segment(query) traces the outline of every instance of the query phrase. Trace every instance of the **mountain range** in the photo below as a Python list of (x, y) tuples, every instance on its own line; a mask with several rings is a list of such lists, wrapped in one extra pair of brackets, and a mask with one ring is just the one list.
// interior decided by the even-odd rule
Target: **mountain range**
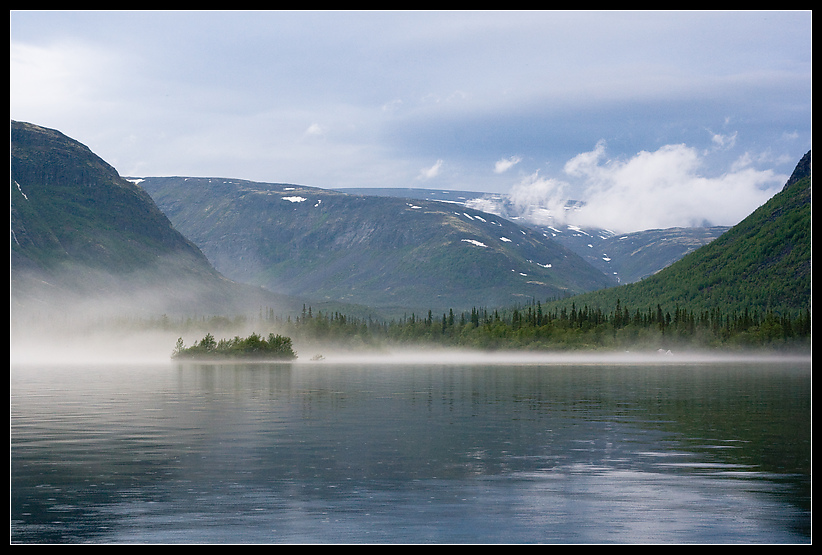
[[(507, 194), (464, 191), (449, 191), (412, 188), (338, 189), (350, 194), (385, 196), (424, 200), (434, 200), (482, 210), (537, 230), (570, 249), (607, 275), (612, 276), (621, 284), (631, 283), (652, 275), (676, 261), (686, 254), (712, 241), (728, 230), (729, 226), (683, 227), (645, 230), (621, 234), (605, 228), (586, 228), (564, 223), (547, 224), (530, 220), (514, 207)], [(566, 210), (573, 210), (580, 206), (580, 201), (567, 201)]]
[(173, 177), (150, 177), (137, 180), (180, 231), (197, 244), (219, 272), (236, 281), (258, 285), (274, 292), (324, 301), (372, 306), (387, 312), (468, 309), (473, 305), (504, 306), (537, 298), (566, 296), (614, 285), (616, 280), (596, 269), (571, 250), (534, 229), (462, 205), (420, 199), (354, 194), (289, 184), (261, 183), (232, 179)]
[(404, 189), (338, 191), (291, 184), (255, 182), (224, 178), (166, 177), (124, 177), (82, 144), (54, 130), (12, 120), (10, 140), (10, 285), (12, 312), (52, 306), (59, 299), (91, 299), (138, 311), (227, 313), (273, 307), (292, 314), (305, 304), (387, 315), (514, 305), (535, 300), (574, 298), (611, 302), (614, 295), (647, 303), (649, 299), (688, 303), (708, 295), (712, 302), (734, 307), (749, 303), (762, 307), (810, 306), (810, 152), (803, 158), (783, 191), (734, 228), (698, 228), (653, 230), (621, 235), (602, 229), (583, 229), (570, 226), (541, 226), (475, 208), (482, 193)]

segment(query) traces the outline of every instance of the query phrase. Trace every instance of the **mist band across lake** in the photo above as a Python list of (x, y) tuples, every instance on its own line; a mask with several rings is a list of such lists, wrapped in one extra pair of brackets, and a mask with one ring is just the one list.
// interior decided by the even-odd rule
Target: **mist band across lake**
[(11, 367), (11, 542), (222, 543), (619, 543), (810, 543), (810, 358), (684, 359), (650, 353), (641, 360), (610, 361), (597, 355), (551, 359), (544, 354), (483, 361), (471, 354), (436, 361), (380, 355), (363, 362), (329, 355), (320, 363), (306, 357), (292, 363), (26, 364)]

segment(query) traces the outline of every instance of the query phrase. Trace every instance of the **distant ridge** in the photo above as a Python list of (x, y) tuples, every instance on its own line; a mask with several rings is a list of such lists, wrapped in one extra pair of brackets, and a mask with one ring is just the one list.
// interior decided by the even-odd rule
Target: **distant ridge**
[[(668, 266), (689, 252), (708, 243), (729, 229), (728, 226), (693, 227), (679, 227), (663, 229), (652, 229), (629, 233), (617, 234), (609, 230), (591, 226), (584, 228), (558, 222), (552, 225), (531, 220), (518, 214), (520, 208), (512, 206), (508, 195), (501, 193), (488, 193), (468, 191), (410, 188), (358, 188), (354, 189), (337, 189), (341, 192), (372, 196), (382, 196), (451, 203), (485, 211), (513, 221), (523, 226), (535, 229), (565, 246), (608, 276), (615, 277), (620, 284), (631, 283), (649, 276)], [(568, 201), (565, 208), (572, 211), (585, 203), (579, 201)]]
[(401, 312), (470, 308), (474, 306), (504, 306), (537, 298), (563, 296), (613, 285), (616, 280), (601, 273), (573, 252), (535, 230), (465, 206), (419, 199), (351, 194), (310, 187), (215, 178), (145, 177), (140, 182), (178, 229), (198, 245), (218, 270), (232, 279), (261, 286), (276, 292), (319, 300), (359, 304)]

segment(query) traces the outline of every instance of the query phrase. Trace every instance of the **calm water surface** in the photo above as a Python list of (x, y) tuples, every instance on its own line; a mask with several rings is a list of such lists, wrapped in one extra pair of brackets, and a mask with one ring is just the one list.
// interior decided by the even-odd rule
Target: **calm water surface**
[(811, 365), (809, 360), (710, 364), (405, 364), (305, 362), (290, 364), (174, 364), (12, 365), (10, 375), (11, 543), (431, 543), (660, 543), (810, 543)]

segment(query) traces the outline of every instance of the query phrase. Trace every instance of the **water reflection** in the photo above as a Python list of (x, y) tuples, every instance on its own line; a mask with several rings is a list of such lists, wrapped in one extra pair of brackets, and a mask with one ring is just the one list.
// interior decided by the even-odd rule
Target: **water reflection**
[(810, 365), (572, 366), (284, 364), (185, 364), (150, 366), (11, 369), (12, 541), (218, 542), (808, 542), (810, 532)]

